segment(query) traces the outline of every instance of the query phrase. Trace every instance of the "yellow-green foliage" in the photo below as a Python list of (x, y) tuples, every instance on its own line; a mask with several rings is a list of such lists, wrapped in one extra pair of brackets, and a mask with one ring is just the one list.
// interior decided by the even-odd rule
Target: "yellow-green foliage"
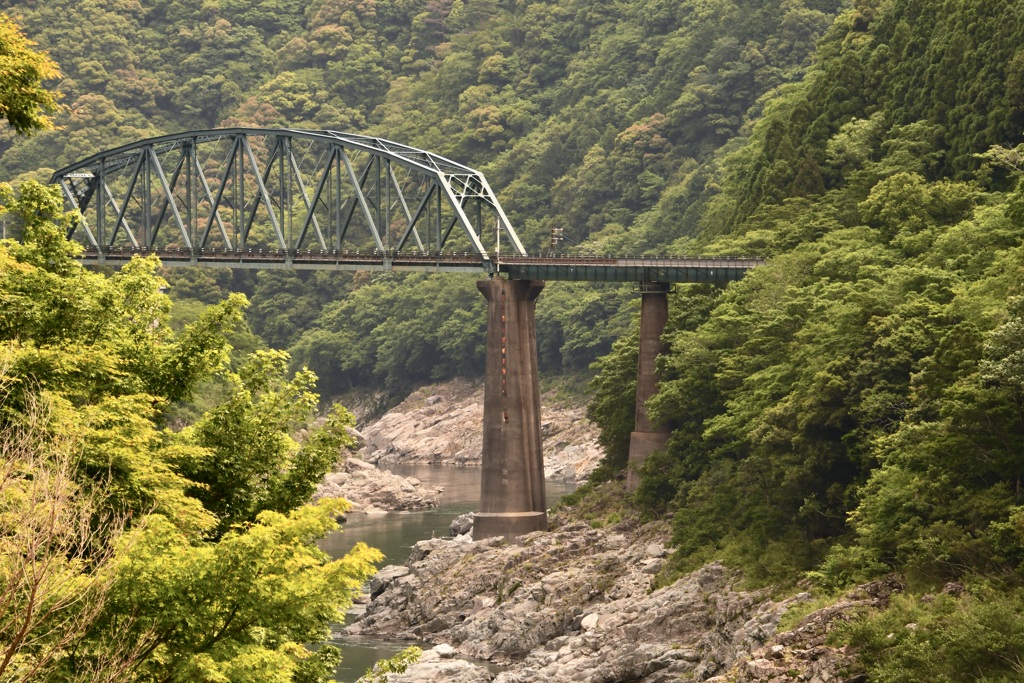
[(261, 512), (255, 524), (229, 532), (216, 543), (196, 543), (163, 516), (149, 516), (145, 528), (119, 558), (117, 577), (109, 595), (104, 620), (97, 622), (95, 632), (102, 633), (132, 614), (130, 639), (144, 643), (151, 633), (160, 634), (150, 656), (143, 661), (135, 680), (153, 682), (176, 677), (194, 681), (290, 681), (301, 663), (314, 655), (300, 645), (323, 639), (327, 622), (343, 620), (343, 613), (383, 555), (360, 543), (344, 558), (331, 561), (313, 542), (338, 526), (333, 518), (349, 508), (342, 500), (323, 500), (315, 506), (303, 506), (288, 514)]
[(19, 27), (7, 15), (0, 15), (0, 114), (16, 132), (27, 134), (54, 128), (51, 116), (58, 110), (58, 96), (43, 87), (44, 83), (53, 81), (61, 75), (56, 63), (45, 54), (36, 50), (36, 44), (26, 38)]
[(387, 683), (389, 673), (404, 673), (409, 666), (417, 662), (422, 655), (422, 649), (416, 646), (410, 646), (391, 658), (378, 661), (356, 683)]
[[(168, 322), (169, 305), (155, 259), (136, 259), (110, 277), (83, 269), (74, 259), (75, 246), (67, 241), (59, 191), (27, 181), (18, 195), (0, 185), (0, 199), (25, 242), (0, 241), (0, 537), (4, 540), (0, 574), (0, 679), (19, 681), (114, 680), (144, 683), (177, 680), (205, 683), (313, 683), (332, 679), (338, 652), (327, 645), (312, 653), (304, 644), (321, 642), (383, 556), (360, 543), (345, 557), (332, 561), (314, 542), (337, 528), (336, 517), (349, 507), (339, 499), (305, 505), (315, 485), (351, 442), (344, 430), (353, 417), (338, 405), (318, 429), (310, 426), (319, 399), (312, 390), (316, 377), (304, 369), (290, 376), (285, 352), (257, 352), (235, 373), (228, 373), (229, 334), (247, 301), (240, 294), (203, 311), (196, 321), (175, 332)], [(225, 372), (234, 391), (195, 426), (173, 432), (163, 424), (168, 406), (189, 398), (202, 379)], [(301, 444), (291, 436), (300, 429), (307, 432)]]

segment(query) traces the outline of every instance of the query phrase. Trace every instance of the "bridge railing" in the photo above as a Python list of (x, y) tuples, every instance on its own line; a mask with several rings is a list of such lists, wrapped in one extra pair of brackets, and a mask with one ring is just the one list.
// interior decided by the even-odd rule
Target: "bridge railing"
[(514, 279), (667, 283), (690, 282), (720, 282), (740, 279), (750, 269), (763, 264), (763, 260), (726, 257), (632, 257), (581, 255), (512, 255), (486, 259), (472, 252), (443, 252), (359, 249), (323, 250), (314, 249), (210, 248), (199, 250), (174, 247), (152, 249), (120, 247), (104, 249), (92, 247), (84, 250), (83, 263), (100, 265), (122, 265), (135, 256), (156, 255), (166, 266), (195, 265), (215, 267), (444, 272), (472, 272), (484, 274), (503, 274)]

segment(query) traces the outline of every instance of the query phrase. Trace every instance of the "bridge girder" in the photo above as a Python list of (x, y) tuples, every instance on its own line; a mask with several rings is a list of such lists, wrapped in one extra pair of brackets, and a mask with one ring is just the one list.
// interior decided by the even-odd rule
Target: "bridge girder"
[(503, 249), (518, 256), (527, 253), (482, 173), (433, 153), (383, 139), (325, 130), (233, 128), (182, 133), (143, 140), (105, 151), (56, 171), (50, 181), (59, 185), (70, 208), (79, 210), (81, 218), (68, 234), (99, 254), (123, 248), (149, 251), (176, 248), (198, 257), (202, 252), (265, 249), (294, 253), (308, 248), (324, 252), (351, 250), (416, 253), (467, 252), (478, 256), (485, 266)]

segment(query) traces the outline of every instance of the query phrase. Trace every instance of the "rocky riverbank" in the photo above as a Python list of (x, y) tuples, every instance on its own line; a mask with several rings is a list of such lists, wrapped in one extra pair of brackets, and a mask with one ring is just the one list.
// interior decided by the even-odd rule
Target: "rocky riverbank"
[[(483, 384), (462, 379), (447, 383), (420, 388), (379, 419), (368, 423), (361, 428), (367, 444), (358, 454), (365, 460), (383, 466), (394, 463), (423, 463), (465, 466), (480, 466), (482, 454)], [(598, 430), (585, 416), (585, 407), (560, 401), (552, 391), (542, 397), (542, 413), (541, 418), (546, 478), (581, 483), (597, 465), (604, 454), (597, 441)]]
[[(851, 654), (825, 642), (831, 627), (862, 608), (883, 606), (898, 584), (884, 581), (865, 586), (831, 607), (813, 613), (792, 629), (779, 631), (780, 618), (791, 608), (810, 599), (806, 593), (780, 601), (764, 591), (742, 589), (740, 576), (715, 562), (654, 591), (654, 581), (667, 560), (668, 523), (638, 524), (634, 519), (597, 529), (561, 514), (552, 516), (553, 531), (530, 534), (510, 542), (498, 538), (474, 540), (469, 533), (470, 517), (453, 522), (453, 538), (419, 541), (405, 564), (384, 567), (371, 582), (366, 609), (345, 634), (419, 641), (428, 651), (406, 674), (388, 674), (390, 682), (522, 683), (711, 681), (715, 683), (834, 683), (863, 681)], [(344, 495), (368, 511), (428, 506), (437, 493), (373, 467), (402, 462), (476, 466), (481, 456), (482, 387), (467, 381), (421, 389), (389, 413), (362, 427), (360, 459), (351, 459), (321, 486), (321, 495)], [(578, 481), (601, 459), (594, 427), (584, 420), (582, 407), (561, 406), (548, 399), (543, 417), (547, 474)], [(505, 667), (499, 674), (478, 664), (477, 659)]]
[(314, 500), (326, 497), (343, 497), (351, 503), (351, 512), (360, 512), (370, 514), (435, 508), (443, 488), (427, 488), (419, 480), (400, 476), (355, 457), (349, 457), (332, 472), (326, 475), (314, 495)]
[[(789, 608), (810, 598), (806, 593), (779, 602), (765, 592), (741, 589), (738, 575), (716, 562), (652, 592), (652, 581), (665, 562), (666, 525), (622, 525), (599, 529), (573, 522), (550, 532), (539, 532), (513, 540), (431, 539), (418, 543), (406, 564), (384, 568), (371, 585), (373, 597), (364, 615), (346, 633), (412, 639), (438, 646), (402, 676), (393, 675), (387, 680), (422, 683), (429, 681), (517, 683), (586, 681), (596, 683), (639, 681), (646, 683), (682, 680), (760, 683), (791, 681), (821, 683), (861, 681), (849, 653), (826, 644), (825, 638), (835, 622), (846, 619), (855, 610), (883, 605), (899, 585), (883, 581), (860, 588), (836, 605), (809, 615), (794, 629), (778, 633), (779, 619)], [(454, 655), (506, 665), (498, 675)]]

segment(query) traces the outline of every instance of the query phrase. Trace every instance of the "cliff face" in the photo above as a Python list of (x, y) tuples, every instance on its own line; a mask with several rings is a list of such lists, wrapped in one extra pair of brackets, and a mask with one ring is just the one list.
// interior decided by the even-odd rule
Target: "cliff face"
[[(421, 388), (379, 419), (364, 426), (362, 430), (367, 445), (358, 453), (364, 460), (382, 465), (402, 463), (427, 463), (476, 467), (481, 464), (482, 444), (483, 388), (481, 382), (457, 381)], [(597, 442), (597, 429), (585, 416), (585, 407), (560, 401), (550, 392), (542, 397), (542, 431), (546, 478), (582, 483), (598, 463), (604, 454)]]

